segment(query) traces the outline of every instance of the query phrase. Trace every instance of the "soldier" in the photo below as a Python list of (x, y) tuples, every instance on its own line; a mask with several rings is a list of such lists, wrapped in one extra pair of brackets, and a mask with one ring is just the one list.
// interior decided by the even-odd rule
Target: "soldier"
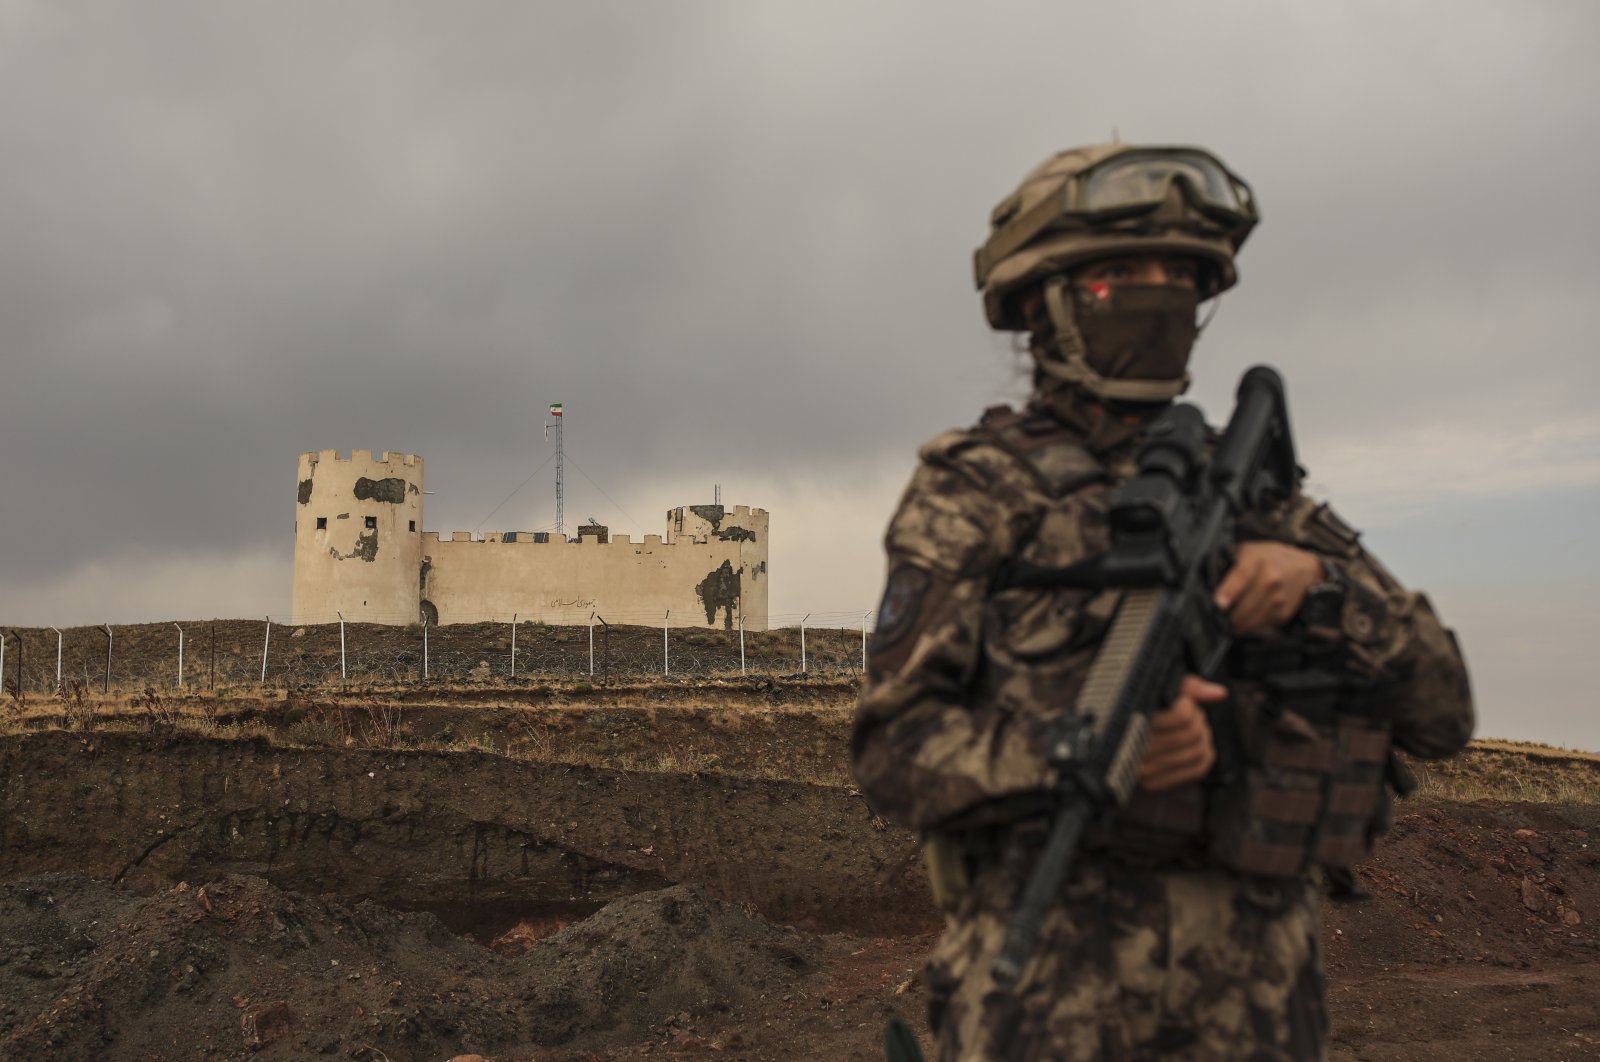
[[(1109, 542), (1105, 514), (1110, 487), (1130, 475), (1144, 429), (1186, 387), (1198, 305), (1235, 284), (1235, 254), (1258, 218), (1250, 188), (1205, 150), (1107, 145), (1061, 152), (1046, 161), (992, 212), (990, 238), (976, 254), (977, 281), (993, 328), (1028, 333), (1035, 387), (1025, 409), (990, 408), (979, 425), (929, 442), (886, 534), (888, 578), (851, 741), (854, 776), (879, 813), (926, 836), (930, 879), (950, 922), (927, 968), (931, 1026), (944, 1059), (1321, 1059), (1327, 1023), (1319, 949), (1318, 863), (1346, 867), (1366, 854), (1387, 813), (1383, 763), (1391, 741), (1416, 757), (1452, 756), (1470, 740), (1474, 717), (1463, 659), (1423, 595), (1402, 588), (1330, 509), (1297, 493), (1278, 508), (1241, 519), (1235, 562), (1214, 595), (1239, 638), (1222, 685), (1187, 676), (1174, 702), (1156, 711), (1134, 798), (1109, 821), (1092, 826), (1018, 983), (1007, 992), (990, 968), (1050, 820), (1053, 776), (1042, 747), (1047, 726), (1072, 705), (1119, 601), (1118, 591), (1023, 587), (991, 591), (1000, 564), (1018, 558), (1056, 569), (1102, 552)], [(1331, 673), (1336, 694), (1298, 695), (1273, 676), (1314, 666)], [(1227, 700), (1230, 733), (1214, 733), (1207, 710)], [(1214, 770), (1219, 749), (1233, 749), (1231, 770)]]

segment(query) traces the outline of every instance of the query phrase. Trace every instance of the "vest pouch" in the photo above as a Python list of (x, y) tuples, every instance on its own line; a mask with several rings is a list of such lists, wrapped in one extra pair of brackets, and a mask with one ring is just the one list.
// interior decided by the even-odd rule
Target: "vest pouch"
[(1315, 856), (1320, 864), (1335, 866), (1349, 866), (1370, 856), (1374, 839), (1387, 828), (1389, 817), (1386, 783), (1386, 769), (1391, 737), (1389, 728), (1365, 717), (1342, 714), (1337, 717), (1337, 753), (1325, 813), (1318, 835)]
[(1336, 740), (1293, 709), (1260, 712), (1256, 740), (1245, 740), (1246, 762), (1230, 781), (1215, 792), (1211, 803), (1210, 856), (1219, 864), (1240, 873), (1271, 877), (1292, 877), (1303, 873), (1311, 864), (1337, 756)]
[(1246, 740), (1247, 764), (1232, 781), (1217, 792), (1212, 801), (1211, 856), (1219, 863), (1241, 873), (1274, 877), (1296, 876), (1315, 865), (1348, 866), (1368, 857), (1385, 812), (1385, 770), (1390, 740), (1389, 729), (1371, 717), (1340, 712), (1338, 680), (1326, 681), (1316, 671), (1276, 676), (1266, 684), (1269, 702), (1291, 701), (1296, 706), (1258, 712), (1255, 740)]

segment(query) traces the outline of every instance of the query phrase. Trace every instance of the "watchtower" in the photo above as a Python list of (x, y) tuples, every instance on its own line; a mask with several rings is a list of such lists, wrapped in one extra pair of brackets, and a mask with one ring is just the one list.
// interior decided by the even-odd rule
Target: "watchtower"
[(295, 624), (333, 622), (342, 611), (344, 620), (404, 624), (419, 620), (423, 519), (423, 460), (415, 455), (357, 450), (347, 458), (332, 450), (300, 454), (298, 463), (292, 620)]

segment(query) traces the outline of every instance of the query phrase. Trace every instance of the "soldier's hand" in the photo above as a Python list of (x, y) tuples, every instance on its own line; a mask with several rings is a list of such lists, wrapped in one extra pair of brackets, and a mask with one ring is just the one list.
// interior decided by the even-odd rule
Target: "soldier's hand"
[(1227, 694), (1226, 688), (1188, 674), (1183, 680), (1178, 696), (1168, 708), (1151, 716), (1151, 734), (1138, 775), (1141, 788), (1153, 791), (1161, 791), (1203, 778), (1214, 764), (1216, 757), (1211, 727), (1201, 705), (1222, 700)]
[(1214, 599), (1218, 607), (1229, 613), (1233, 631), (1237, 635), (1270, 633), (1280, 628), (1299, 611), (1308, 589), (1324, 580), (1323, 564), (1315, 554), (1283, 543), (1268, 541), (1253, 541), (1240, 544), (1235, 563), (1217, 588)]

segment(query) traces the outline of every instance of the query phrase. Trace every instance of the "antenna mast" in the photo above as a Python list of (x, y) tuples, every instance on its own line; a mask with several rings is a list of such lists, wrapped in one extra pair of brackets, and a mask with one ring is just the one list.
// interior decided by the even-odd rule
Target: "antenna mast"
[(563, 490), (564, 468), (564, 455), (562, 437), (562, 424), (563, 408), (561, 403), (554, 403), (549, 406), (549, 416), (554, 418), (554, 423), (545, 425), (546, 440), (548, 440), (551, 428), (555, 429), (556, 455), (555, 485), (556, 505), (556, 519), (555, 526), (556, 532), (564, 538), (564, 501)]

